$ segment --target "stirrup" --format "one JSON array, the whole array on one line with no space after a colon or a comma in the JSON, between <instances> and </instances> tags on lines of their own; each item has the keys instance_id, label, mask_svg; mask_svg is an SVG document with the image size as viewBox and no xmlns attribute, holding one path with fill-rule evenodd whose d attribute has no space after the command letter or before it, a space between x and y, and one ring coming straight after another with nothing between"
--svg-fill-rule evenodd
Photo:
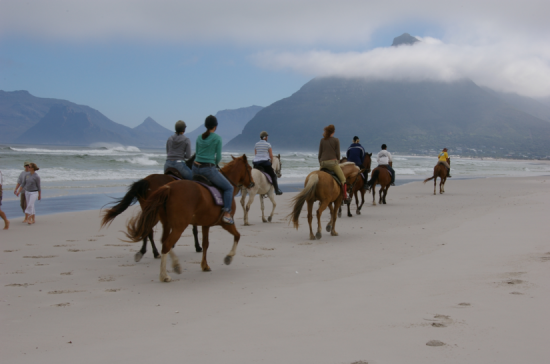
<instances>
[{"instance_id":1,"label":"stirrup","mask_svg":"<svg viewBox=\"0 0 550 364\"><path fill-rule=\"evenodd\" d=\"M278 190L275 190L275 194L278 195L282 195L283 193L280 189L276 189Z\"/></svg>"},{"instance_id":2,"label":"stirrup","mask_svg":"<svg viewBox=\"0 0 550 364\"><path fill-rule=\"evenodd\" d=\"M227 224L232 225L234 224L234 222L232 218L231 217L223 216L222 221Z\"/></svg>"}]
</instances>

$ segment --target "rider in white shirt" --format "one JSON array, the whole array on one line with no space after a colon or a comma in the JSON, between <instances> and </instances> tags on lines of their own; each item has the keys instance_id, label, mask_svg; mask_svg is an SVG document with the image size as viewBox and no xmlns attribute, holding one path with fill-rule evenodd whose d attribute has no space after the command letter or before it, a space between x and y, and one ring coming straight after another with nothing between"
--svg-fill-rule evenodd
<instances>
[{"instance_id":1,"label":"rider in white shirt","mask_svg":"<svg viewBox=\"0 0 550 364\"><path fill-rule=\"evenodd\" d=\"M392 162L393 164L391 153L386 150L387 147L385 143L381 146L382 150L378 153L377 157L377 161L378 165L387 168L391 175L391 185L395 187L395 172L392 167ZM372 178L371 181L367 182L367 186L369 189L372 184Z\"/></svg>"}]
</instances>

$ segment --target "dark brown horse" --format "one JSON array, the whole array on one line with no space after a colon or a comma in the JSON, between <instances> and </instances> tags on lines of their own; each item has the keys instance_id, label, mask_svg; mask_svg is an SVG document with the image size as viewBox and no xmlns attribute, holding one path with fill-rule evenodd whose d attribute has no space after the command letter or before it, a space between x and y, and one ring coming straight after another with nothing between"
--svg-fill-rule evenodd
<instances>
[{"instance_id":1,"label":"dark brown horse","mask_svg":"<svg viewBox=\"0 0 550 364\"><path fill-rule=\"evenodd\" d=\"M125 196L108 205L114 205L103 213L103 218L101 223L101 227L111 224L114 219L137 201L143 210L145 201L149 196L161 187L167 184L175 181L175 178L165 174L153 174L135 182L129 186L128 191ZM143 243L141 249L135 254L134 259L138 263L147 251L147 238L150 241L155 259L161 258L153 239L153 231L151 230L150 234L143 239ZM196 226L193 226L193 233L196 252L203 252L198 240L198 230ZM195 155L194 154L186 163L191 170Z\"/></svg>"},{"instance_id":2,"label":"dark brown horse","mask_svg":"<svg viewBox=\"0 0 550 364\"><path fill-rule=\"evenodd\" d=\"M434 179L434 195L436 195L436 187L437 179L439 176L440 180L440 194L442 194L445 192L444 188L444 184L445 184L448 172L444 164L438 163L434 168L433 176L430 178L423 180L424 185L427 181Z\"/></svg>"},{"instance_id":3,"label":"dark brown horse","mask_svg":"<svg viewBox=\"0 0 550 364\"><path fill-rule=\"evenodd\" d=\"M288 216L297 230L299 226L299 217L304 204L307 202L308 214L308 222L310 230L310 239L313 240L322 238L321 229L321 216L323 211L328 207L331 214L331 219L326 227L326 231L331 233L332 236L339 236L335 229L335 224L337 217L337 212L342 203L341 187L330 174L322 171L313 171L306 178L303 190L292 199L293 203L293 211ZM340 165L346 178L351 175L359 173L359 168L353 163L349 162L349 164ZM318 227L317 232L314 236L312 228L313 206L315 201L320 201L319 207L317 211L317 217Z\"/></svg>"},{"instance_id":4,"label":"dark brown horse","mask_svg":"<svg viewBox=\"0 0 550 364\"><path fill-rule=\"evenodd\" d=\"M141 240L148 236L159 220L163 225L160 278L163 283L171 280L166 271L166 258L169 253L174 271L180 275L181 267L176 255L172 249L184 231L189 225L202 226L203 243L203 254L201 265L202 271L210 271L206 258L209 245L209 227L219 225L234 236L233 247L223 261L229 266L235 254L240 235L234 224L230 225L222 222L223 213L220 206L215 205L210 192L204 187L197 183L185 180L181 180L163 186L149 197L146 201L142 211L128 222L126 235L131 241L136 242ZM247 161L246 154L230 162L221 168L221 172L234 186L233 196L237 195L241 185L253 187L254 183L251 174L251 168ZM233 199L232 206L232 216L236 210L236 205Z\"/></svg>"},{"instance_id":5,"label":"dark brown horse","mask_svg":"<svg viewBox=\"0 0 550 364\"><path fill-rule=\"evenodd\" d=\"M372 172L371 180L372 182L372 187L373 205L376 205L375 197L376 189L376 185L380 184L381 187L379 193L379 204L386 204L386 199L387 193L390 187L391 181L391 175L388 169L383 166L377 166Z\"/></svg>"},{"instance_id":6,"label":"dark brown horse","mask_svg":"<svg viewBox=\"0 0 550 364\"><path fill-rule=\"evenodd\" d=\"M367 153L364 158L361 170L359 174L353 178L348 178L346 182L348 186L348 190L355 198L357 208L356 210L356 214L359 215L361 214L361 209L363 205L365 200L364 198L366 190L364 187L365 185L365 180L363 179L361 174L368 178L368 174L370 173L371 169L371 159L372 153ZM347 204L348 210L348 217L352 217L350 209L351 202L350 204ZM338 213L338 217L341 217L341 211L342 207L340 206ZM361 204L359 204L358 194L361 193ZM344 163L341 161L348 161L344 157L339 163Z\"/></svg>"}]
</instances>

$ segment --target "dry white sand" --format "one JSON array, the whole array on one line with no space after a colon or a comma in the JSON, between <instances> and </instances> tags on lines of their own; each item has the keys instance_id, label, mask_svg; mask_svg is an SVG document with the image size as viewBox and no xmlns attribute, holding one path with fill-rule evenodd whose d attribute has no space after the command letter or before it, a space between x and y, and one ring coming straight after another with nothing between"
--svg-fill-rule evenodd
<instances>
[{"instance_id":1,"label":"dry white sand","mask_svg":"<svg viewBox=\"0 0 550 364\"><path fill-rule=\"evenodd\" d=\"M158 278L160 261L153 259L150 249L139 264L132 258L140 244L121 243L123 225L135 208L118 218L110 228L99 231L99 211L39 216L36 225L30 227L14 220L9 231L0 231L1 256L0 265L0 350L3 363L141 363L164 362L203 363L316 363L347 364L355 362L386 363L548 363L550 359L550 279L550 177L448 180L446 195L432 195L432 184L414 183L390 189L387 206L364 205L362 216L342 217L336 224L339 237L332 237L323 230L323 239L310 242L304 208L301 228L297 231L284 221L292 194L281 195L273 224L260 222L258 199L249 215L252 226L242 227L242 210L239 205L237 224L242 235L237 255L229 267L222 263L232 244L232 237L219 227L212 230L208 260L213 272L200 271L200 254L194 252L190 229L186 231L175 249L185 271L180 275L172 273L173 283L160 283ZM445 345L427 346L434 339Z\"/></svg>"}]
</instances>

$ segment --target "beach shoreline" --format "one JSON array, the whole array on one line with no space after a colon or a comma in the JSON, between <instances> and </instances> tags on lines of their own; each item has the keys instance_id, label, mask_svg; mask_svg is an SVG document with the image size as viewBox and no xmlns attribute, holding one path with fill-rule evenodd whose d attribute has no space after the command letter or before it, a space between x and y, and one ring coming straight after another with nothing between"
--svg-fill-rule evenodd
<instances>
[{"instance_id":1,"label":"beach shoreline","mask_svg":"<svg viewBox=\"0 0 550 364\"><path fill-rule=\"evenodd\" d=\"M170 272L173 282L159 283L159 260L153 259L150 249L139 263L132 257L141 244L124 243L125 221L140 209L136 205L120 216L108 228L99 230L100 210L37 216L37 224L29 226L14 220L9 231L0 231L3 252L0 261L2 328L0 347L4 360L11 363L119 362L123 363L181 359L195 363L277 363L284 362L351 363L362 360L371 363L463 363L467 362L500 363L544 363L550 354L546 341L550 319L546 313L550 300L547 284L550 260L549 227L545 220L550 212L550 177L455 180L447 182L446 194L433 196L433 184L411 183L390 190L387 205L372 206L369 196L361 214L348 218L345 211L335 225L340 236L332 237L322 229L322 239L310 241L305 208L297 231L286 220L293 192L278 197L273 223L261 223L258 200L252 206L249 226L242 226L242 208L237 205L236 222L241 238L235 259L229 267L222 263L231 246L232 237L219 227L212 228L208 260L213 272L201 272L199 263L202 256L194 251L190 228L185 231L175 249L184 270L181 275ZM155 239L160 240L161 227L156 228ZM321 220L326 224L329 216L326 210ZM266 201L266 212L271 211L271 203Z\"/></svg>"}]
</instances>

